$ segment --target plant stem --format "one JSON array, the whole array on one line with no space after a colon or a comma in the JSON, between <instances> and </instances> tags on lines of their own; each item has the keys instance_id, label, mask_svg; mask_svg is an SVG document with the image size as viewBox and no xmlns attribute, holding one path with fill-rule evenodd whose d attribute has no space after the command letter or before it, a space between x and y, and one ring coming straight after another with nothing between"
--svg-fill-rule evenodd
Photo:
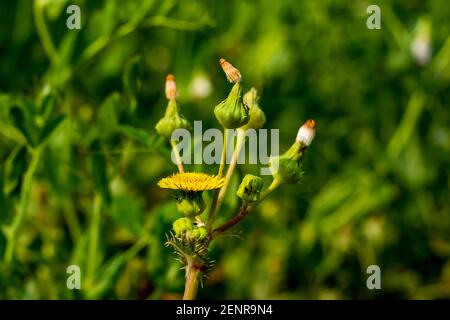
<instances>
[{"instance_id":1,"label":"plant stem","mask_svg":"<svg viewBox=\"0 0 450 320\"><path fill-rule=\"evenodd\" d=\"M13 221L10 227L8 228L6 233L7 243L5 251L4 259L6 263L10 263L14 255L15 248L16 246L17 234L19 230L23 223L28 207L34 177L39 161L42 150L39 146L38 148L31 151L31 156L32 156L30 164L24 176L23 183L19 203L18 212Z\"/></svg>"},{"instance_id":2,"label":"plant stem","mask_svg":"<svg viewBox=\"0 0 450 320\"><path fill-rule=\"evenodd\" d=\"M224 130L224 136L222 150L221 158L221 162L219 167L218 176L221 177L222 177L224 172L226 160L226 154L228 139L228 131L225 127Z\"/></svg>"},{"instance_id":3,"label":"plant stem","mask_svg":"<svg viewBox=\"0 0 450 320\"><path fill-rule=\"evenodd\" d=\"M228 168L224 183L224 185L220 188L217 199L217 203L214 209L213 217L218 213L220 209L222 204L229 184L237 163L243 143L245 139L245 133L242 129L238 129L238 134L236 144L230 164Z\"/></svg>"},{"instance_id":4,"label":"plant stem","mask_svg":"<svg viewBox=\"0 0 450 320\"><path fill-rule=\"evenodd\" d=\"M74 243L78 240L81 235L81 228L71 199L60 199L61 203L61 208L68 227L69 232Z\"/></svg>"},{"instance_id":5,"label":"plant stem","mask_svg":"<svg viewBox=\"0 0 450 320\"><path fill-rule=\"evenodd\" d=\"M277 188L280 184L278 180L274 179L271 184L261 195L259 200L255 203L250 206L244 203L238 214L233 217L218 228L214 229L212 239L216 235L224 232L235 225L243 219L261 202Z\"/></svg>"},{"instance_id":6,"label":"plant stem","mask_svg":"<svg viewBox=\"0 0 450 320\"><path fill-rule=\"evenodd\" d=\"M260 198L257 203L252 206L256 206L261 202L277 188L279 187L281 183L280 182L278 179L273 179L271 184L267 189L262 192Z\"/></svg>"},{"instance_id":7,"label":"plant stem","mask_svg":"<svg viewBox=\"0 0 450 320\"><path fill-rule=\"evenodd\" d=\"M98 256L98 243L99 239L101 215L102 201L102 196L98 193L96 193L94 199L93 210L93 214L91 218L90 226L89 231L89 240L87 266L87 275L88 283L91 284L95 275L95 270L97 266Z\"/></svg>"},{"instance_id":8,"label":"plant stem","mask_svg":"<svg viewBox=\"0 0 450 320\"><path fill-rule=\"evenodd\" d=\"M200 272L201 272L198 266L195 265L193 261L189 261L187 266L186 273L185 292L184 290L183 300L194 300L196 297L197 292L198 288Z\"/></svg>"},{"instance_id":9,"label":"plant stem","mask_svg":"<svg viewBox=\"0 0 450 320\"><path fill-rule=\"evenodd\" d=\"M57 64L59 61L58 53L52 40L44 18L44 6L42 1L35 0L33 8L34 19L37 31L45 52L53 64Z\"/></svg>"},{"instance_id":10,"label":"plant stem","mask_svg":"<svg viewBox=\"0 0 450 320\"><path fill-rule=\"evenodd\" d=\"M170 142L172 146L173 151L176 159L176 164L177 162L178 169L180 173L185 173L184 168L179 152L176 142L177 141L171 140Z\"/></svg>"},{"instance_id":11,"label":"plant stem","mask_svg":"<svg viewBox=\"0 0 450 320\"><path fill-rule=\"evenodd\" d=\"M216 210L215 210L217 203L219 195L220 190L218 189L219 190L215 190L214 194L213 199L209 208L208 209L208 216L206 225L207 225L208 230L210 230L214 219L214 217ZM227 130L228 129L224 128L224 136L222 148L221 160L219 169L218 174L219 177L222 177L224 172L226 160L226 152L228 140L228 135Z\"/></svg>"}]
</instances>

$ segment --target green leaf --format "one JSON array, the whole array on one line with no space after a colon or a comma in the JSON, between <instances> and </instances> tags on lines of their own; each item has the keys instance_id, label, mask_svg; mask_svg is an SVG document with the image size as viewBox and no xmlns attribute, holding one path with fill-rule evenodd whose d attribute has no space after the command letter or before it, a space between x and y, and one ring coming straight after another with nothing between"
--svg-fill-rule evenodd
<instances>
[{"instance_id":1,"label":"green leaf","mask_svg":"<svg viewBox=\"0 0 450 320\"><path fill-rule=\"evenodd\" d=\"M65 118L65 116L61 115L49 121L43 128L41 132L40 137L38 141L38 145L44 143L57 128L58 128Z\"/></svg>"},{"instance_id":2,"label":"green leaf","mask_svg":"<svg viewBox=\"0 0 450 320\"><path fill-rule=\"evenodd\" d=\"M26 140L26 143L34 147L36 145L31 131L35 131L29 129L33 128L33 124L26 116L22 109L16 106L10 110L10 119L13 126L17 128L21 133Z\"/></svg>"},{"instance_id":3,"label":"green leaf","mask_svg":"<svg viewBox=\"0 0 450 320\"><path fill-rule=\"evenodd\" d=\"M144 145L148 145L152 141L151 137L145 130L132 127L132 126L125 125L121 125L119 128L120 131L129 137L144 144Z\"/></svg>"}]
</instances>

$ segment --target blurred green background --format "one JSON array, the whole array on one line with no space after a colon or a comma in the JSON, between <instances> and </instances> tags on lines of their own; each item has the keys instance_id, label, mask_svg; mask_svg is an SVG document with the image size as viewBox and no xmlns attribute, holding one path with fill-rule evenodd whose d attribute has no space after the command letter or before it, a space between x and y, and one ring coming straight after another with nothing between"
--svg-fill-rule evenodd
<instances>
[{"instance_id":1,"label":"blurred green background","mask_svg":"<svg viewBox=\"0 0 450 320\"><path fill-rule=\"evenodd\" d=\"M261 94L260 105L267 115L266 128L280 128L280 152L291 146L299 126L309 117L317 120L317 135L304 161L305 177L300 185L282 187L236 228L243 231L242 238L221 238L214 244L210 255L217 262L198 298L271 299L370 299L374 298L419 299L450 298L450 112L450 7L447 0L345 1L322 0L244 1L107 0L95 1L18 0L0 2L0 258L0 299L178 299L184 287L184 274L170 249L162 246L172 221L178 217L171 193L157 188L156 181L177 169L170 161L168 144L156 135L154 126L165 110L164 81L169 72L176 76L182 110L189 120L202 120L204 128L218 126L212 111L230 88L217 61L224 56L242 71L244 88L256 87ZM237 203L234 191L243 172L257 172L255 167L240 166L220 218L226 220ZM82 290L68 290L66 268L73 263L82 267ZM366 28L367 8L371 3L381 6L381 31ZM82 30L66 29L67 5L80 5ZM367 267L372 264L380 265L382 290L367 290ZM15 238L15 250L8 263L7 240ZM216 171L216 167L189 166L190 170Z\"/></svg>"}]
</instances>

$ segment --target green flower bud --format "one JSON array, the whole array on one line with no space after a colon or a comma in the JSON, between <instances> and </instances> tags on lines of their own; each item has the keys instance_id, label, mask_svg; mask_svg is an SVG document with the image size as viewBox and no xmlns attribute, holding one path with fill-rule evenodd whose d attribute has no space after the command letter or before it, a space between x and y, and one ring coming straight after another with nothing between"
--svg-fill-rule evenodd
<instances>
[{"instance_id":1,"label":"green flower bud","mask_svg":"<svg viewBox=\"0 0 450 320\"><path fill-rule=\"evenodd\" d=\"M260 177L249 174L247 174L244 178L239 186L236 195L246 203L255 202L259 200L261 191L263 186L263 182Z\"/></svg>"},{"instance_id":2,"label":"green flower bud","mask_svg":"<svg viewBox=\"0 0 450 320\"><path fill-rule=\"evenodd\" d=\"M183 116L179 114L179 108L175 99L170 99L168 103L164 117L159 120L155 127L156 130L160 135L170 139L171 136L174 130L179 129L190 129L190 125L188 121Z\"/></svg>"},{"instance_id":3,"label":"green flower bud","mask_svg":"<svg viewBox=\"0 0 450 320\"><path fill-rule=\"evenodd\" d=\"M192 230L193 224L191 219L186 217L185 217L177 219L173 223L173 229L175 233L176 236L179 236L187 231Z\"/></svg>"},{"instance_id":4,"label":"green flower bud","mask_svg":"<svg viewBox=\"0 0 450 320\"><path fill-rule=\"evenodd\" d=\"M276 180L280 183L294 184L298 183L301 179L303 175L301 160L302 155L304 150L301 143L297 141L292 145L290 149L280 156L275 157L270 160L270 169L275 180Z\"/></svg>"},{"instance_id":5,"label":"green flower bud","mask_svg":"<svg viewBox=\"0 0 450 320\"><path fill-rule=\"evenodd\" d=\"M218 121L224 128L229 129L233 129L238 128L248 123L249 119L249 112L248 108L244 104L242 98L242 87L239 81L233 85L233 86L231 91L227 98L215 107L214 113Z\"/></svg>"},{"instance_id":6,"label":"green flower bud","mask_svg":"<svg viewBox=\"0 0 450 320\"><path fill-rule=\"evenodd\" d=\"M283 155L275 157L270 160L270 169L275 180L279 183L285 183L294 184L299 182L303 175L301 160L304 152L311 144L315 136L316 130L316 122L310 118L302 125L298 131L295 143Z\"/></svg>"},{"instance_id":7,"label":"green flower bud","mask_svg":"<svg viewBox=\"0 0 450 320\"><path fill-rule=\"evenodd\" d=\"M244 104L248 107L249 111L249 122L241 128L245 131L249 129L261 129L266 121L266 118L264 113L260 108L258 104L259 97L255 88L252 88L244 95L243 100Z\"/></svg>"},{"instance_id":8,"label":"green flower bud","mask_svg":"<svg viewBox=\"0 0 450 320\"><path fill-rule=\"evenodd\" d=\"M176 202L177 208L179 212L189 217L193 217L200 214L204 210L206 206L204 202L203 197L201 192L183 192L177 197Z\"/></svg>"},{"instance_id":9,"label":"green flower bud","mask_svg":"<svg viewBox=\"0 0 450 320\"><path fill-rule=\"evenodd\" d=\"M191 231L191 237L195 239L196 240L202 240L207 238L208 237L208 233L206 228L204 227L198 227L200 228L196 228Z\"/></svg>"}]
</instances>

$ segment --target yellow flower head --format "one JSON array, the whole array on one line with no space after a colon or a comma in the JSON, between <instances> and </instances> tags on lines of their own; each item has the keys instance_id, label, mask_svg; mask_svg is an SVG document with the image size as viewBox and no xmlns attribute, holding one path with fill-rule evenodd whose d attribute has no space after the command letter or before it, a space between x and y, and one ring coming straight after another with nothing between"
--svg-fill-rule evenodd
<instances>
[{"instance_id":1,"label":"yellow flower head","mask_svg":"<svg viewBox=\"0 0 450 320\"><path fill-rule=\"evenodd\" d=\"M177 173L165 178L161 179L158 184L161 188L165 188L186 191L197 192L201 191L217 189L223 186L224 182L224 178L221 178L217 176L212 176L204 173L189 172L185 173Z\"/></svg>"}]
</instances>

